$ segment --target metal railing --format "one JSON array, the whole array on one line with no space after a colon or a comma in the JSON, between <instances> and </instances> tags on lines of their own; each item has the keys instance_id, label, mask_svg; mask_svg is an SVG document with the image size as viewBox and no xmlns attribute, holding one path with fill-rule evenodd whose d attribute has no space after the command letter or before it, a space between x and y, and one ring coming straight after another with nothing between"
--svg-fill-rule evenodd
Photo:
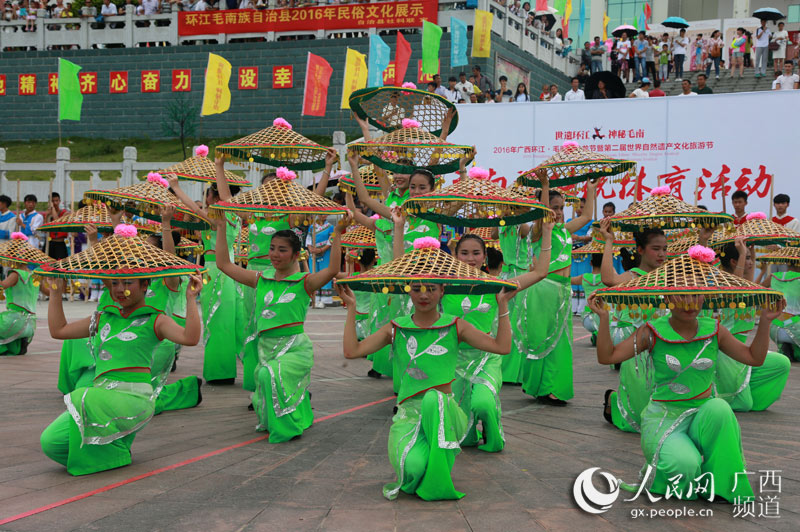
<instances>
[{"instance_id":1,"label":"metal railing","mask_svg":"<svg viewBox=\"0 0 800 532\"><path fill-rule=\"evenodd\" d=\"M221 44L251 40L274 41L287 37L297 37L313 39L329 39L346 36L364 36L387 31L371 28L355 27L351 29L223 34L178 36L178 12L168 14L136 16L132 13L116 16L105 17L102 23L92 19L70 18L37 18L35 31L23 31L26 25L24 20L0 21L0 51L33 50L68 49L75 47L82 49L113 47L134 47L148 44L174 46L199 43L212 43ZM527 26L524 19L510 13L507 8L489 0L478 0L478 8L495 13L493 32L512 44L568 75L577 70L577 56L563 57L557 53L554 39L548 34ZM455 17L472 26L474 22L474 10L465 8L465 3L457 0L439 0L439 25L449 29L451 17Z\"/></svg>"}]
</instances>

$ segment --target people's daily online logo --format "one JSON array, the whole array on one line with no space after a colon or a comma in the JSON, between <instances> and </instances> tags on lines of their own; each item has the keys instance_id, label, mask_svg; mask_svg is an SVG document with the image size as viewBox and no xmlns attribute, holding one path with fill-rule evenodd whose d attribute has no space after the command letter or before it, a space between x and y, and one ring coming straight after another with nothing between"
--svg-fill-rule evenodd
<instances>
[{"instance_id":1,"label":"people's daily online logo","mask_svg":"<svg viewBox=\"0 0 800 532\"><path fill-rule=\"evenodd\" d=\"M609 510L618 497L620 488L618 479L608 472L600 471L598 475L605 479L608 484L609 492L604 493L595 488L592 479L595 473L599 471L600 467L594 467L584 470L576 479L573 486L573 493L574 499L580 508L588 513L597 514L601 514Z\"/></svg>"}]
</instances>

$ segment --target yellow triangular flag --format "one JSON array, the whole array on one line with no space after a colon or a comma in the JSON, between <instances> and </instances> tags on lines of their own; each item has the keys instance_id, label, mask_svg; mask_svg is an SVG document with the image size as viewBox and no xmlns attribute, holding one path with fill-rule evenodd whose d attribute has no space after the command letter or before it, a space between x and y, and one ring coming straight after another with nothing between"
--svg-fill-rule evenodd
<instances>
[{"instance_id":1,"label":"yellow triangular flag","mask_svg":"<svg viewBox=\"0 0 800 532\"><path fill-rule=\"evenodd\" d=\"M355 91L366 87L368 70L366 62L366 55L349 48L347 48L343 90L341 104L341 109L350 109L349 102L350 94Z\"/></svg>"},{"instance_id":2,"label":"yellow triangular flag","mask_svg":"<svg viewBox=\"0 0 800 532\"><path fill-rule=\"evenodd\" d=\"M209 56L205 79L204 94L201 113L201 116L223 113L228 110L230 106L231 96L229 84L232 68L231 63L226 60L223 57L209 52Z\"/></svg>"}]
</instances>

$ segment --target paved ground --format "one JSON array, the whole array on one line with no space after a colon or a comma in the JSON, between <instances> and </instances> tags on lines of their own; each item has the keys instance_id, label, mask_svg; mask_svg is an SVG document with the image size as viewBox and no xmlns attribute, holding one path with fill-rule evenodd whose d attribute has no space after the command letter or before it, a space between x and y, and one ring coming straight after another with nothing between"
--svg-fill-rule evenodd
<instances>
[{"instance_id":1,"label":"paved ground","mask_svg":"<svg viewBox=\"0 0 800 532\"><path fill-rule=\"evenodd\" d=\"M633 509L681 509L684 504L617 501L609 512L594 517L579 510L572 499L572 485L578 473L594 465L633 481L642 462L638 436L617 431L601 418L602 391L617 384L616 372L597 365L588 338L575 341L575 397L566 408L541 407L515 387L502 389L507 448L494 456L468 448L457 459L454 471L455 485L468 496L457 502L426 502L403 494L393 503L382 498L381 486L394 478L386 454L386 440L393 406L390 381L365 378L370 363L364 360L345 362L341 355L342 310L311 311L307 328L315 344L316 363L311 387L317 424L299 440L273 446L257 437L254 414L245 410L250 398L238 387L203 387L204 401L197 409L162 414L141 431L134 444L134 460L131 466L86 477L72 477L40 453L39 432L65 408L56 386L60 343L49 338L43 317L28 356L0 359L0 523L0 530L28 531L109 530L245 530L249 531L340 530L468 530L483 531L642 530L642 525L653 530L723 531L762 530L797 531L800 523L800 432L796 413L800 407L800 380L793 374L780 402L765 413L739 414L749 471L781 469L780 517L773 519L755 517L733 518L731 505L688 502L686 508L713 512L713 518L631 518ZM199 372L201 361L200 348L184 349L176 377ZM96 490L94 495L8 522L4 520ZM68 314L75 318L90 313L89 304L67 304ZM333 417L325 417L383 399L387 401ZM586 334L576 319L575 338ZM239 444L236 448L208 456L216 451ZM40 317L47 309L40 303Z\"/></svg>"}]
</instances>

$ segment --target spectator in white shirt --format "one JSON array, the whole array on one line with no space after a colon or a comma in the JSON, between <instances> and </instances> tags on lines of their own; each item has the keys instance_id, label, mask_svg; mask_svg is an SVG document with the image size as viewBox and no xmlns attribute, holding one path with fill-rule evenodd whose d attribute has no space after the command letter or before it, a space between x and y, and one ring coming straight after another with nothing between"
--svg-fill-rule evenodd
<instances>
[{"instance_id":1,"label":"spectator in white shirt","mask_svg":"<svg viewBox=\"0 0 800 532\"><path fill-rule=\"evenodd\" d=\"M471 99L471 95L474 94L474 85L467 80L466 72L461 72L459 75L460 80L455 87L459 92L461 96L465 101L465 102L470 103Z\"/></svg>"},{"instance_id":2,"label":"spectator in white shirt","mask_svg":"<svg viewBox=\"0 0 800 532\"><path fill-rule=\"evenodd\" d=\"M43 216L35 210L37 202L36 195L29 194L24 197L24 202L25 210L17 216L17 224L18 230L28 236L28 243L38 250L39 246L38 229L44 221Z\"/></svg>"},{"instance_id":3,"label":"spectator in white shirt","mask_svg":"<svg viewBox=\"0 0 800 532\"><path fill-rule=\"evenodd\" d=\"M530 102L530 99L526 85L523 83L519 83L516 92L512 101L517 102Z\"/></svg>"},{"instance_id":4,"label":"spectator in white shirt","mask_svg":"<svg viewBox=\"0 0 800 532\"><path fill-rule=\"evenodd\" d=\"M649 77L644 77L641 82L640 87L634 90L629 96L629 98L649 98L650 82Z\"/></svg>"},{"instance_id":5,"label":"spectator in white shirt","mask_svg":"<svg viewBox=\"0 0 800 532\"><path fill-rule=\"evenodd\" d=\"M208 10L208 4L203 0L197 0L192 6L191 10L194 11L204 11Z\"/></svg>"},{"instance_id":6,"label":"spectator in white shirt","mask_svg":"<svg viewBox=\"0 0 800 532\"><path fill-rule=\"evenodd\" d=\"M766 27L767 21L762 19L761 25L756 31L755 35L756 39L755 44L755 78L764 77L766 73L766 67L768 56L768 48L771 36L771 31Z\"/></svg>"},{"instance_id":7,"label":"spectator in white shirt","mask_svg":"<svg viewBox=\"0 0 800 532\"><path fill-rule=\"evenodd\" d=\"M437 74L433 76L433 83L435 84L434 93L439 95L447 99L446 89L442 86L441 81L441 75Z\"/></svg>"},{"instance_id":8,"label":"spectator in white shirt","mask_svg":"<svg viewBox=\"0 0 800 532\"><path fill-rule=\"evenodd\" d=\"M672 46L674 66L676 74L676 81L681 81L683 76L684 63L687 50L689 46L689 40L686 36L686 29L681 29L678 37L673 40Z\"/></svg>"},{"instance_id":9,"label":"spectator in white shirt","mask_svg":"<svg viewBox=\"0 0 800 532\"><path fill-rule=\"evenodd\" d=\"M682 83L682 93L677 95L678 96L695 96L698 94L691 90L691 84L690 80L683 80Z\"/></svg>"},{"instance_id":10,"label":"spectator in white shirt","mask_svg":"<svg viewBox=\"0 0 800 532\"><path fill-rule=\"evenodd\" d=\"M456 87L456 79L454 76L450 76L448 80L448 87L444 89L444 97L449 101L454 104L458 102L460 98L460 94Z\"/></svg>"},{"instance_id":11,"label":"spectator in white shirt","mask_svg":"<svg viewBox=\"0 0 800 532\"><path fill-rule=\"evenodd\" d=\"M240 0L238 7L238 9L255 9L255 7L252 1L253 0Z\"/></svg>"},{"instance_id":12,"label":"spectator in white shirt","mask_svg":"<svg viewBox=\"0 0 800 532\"><path fill-rule=\"evenodd\" d=\"M552 84L550 87L550 97L549 102L559 102L563 101L561 96L558 91L558 88L556 84Z\"/></svg>"},{"instance_id":13,"label":"spectator in white shirt","mask_svg":"<svg viewBox=\"0 0 800 532\"><path fill-rule=\"evenodd\" d=\"M564 101L578 101L585 100L585 95L583 90L579 88L579 80L577 77L573 77L571 81L571 88L564 96Z\"/></svg>"},{"instance_id":14,"label":"spectator in white shirt","mask_svg":"<svg viewBox=\"0 0 800 532\"><path fill-rule=\"evenodd\" d=\"M144 15L148 16L158 14L160 10L159 0L142 0L142 5L144 8Z\"/></svg>"},{"instance_id":15,"label":"spectator in white shirt","mask_svg":"<svg viewBox=\"0 0 800 532\"><path fill-rule=\"evenodd\" d=\"M399 94L395 92L390 95L390 102L382 108L381 119L391 127L395 127L401 125L401 124L406 112L404 108L399 105Z\"/></svg>"},{"instance_id":16,"label":"spectator in white shirt","mask_svg":"<svg viewBox=\"0 0 800 532\"><path fill-rule=\"evenodd\" d=\"M791 90L800 88L800 76L793 73L793 65L790 61L783 64L783 74L777 77L773 85L773 90Z\"/></svg>"},{"instance_id":17,"label":"spectator in white shirt","mask_svg":"<svg viewBox=\"0 0 800 532\"><path fill-rule=\"evenodd\" d=\"M103 4L101 8L101 15L106 16L114 16L118 14L117 6L108 0L103 0Z\"/></svg>"}]
</instances>

